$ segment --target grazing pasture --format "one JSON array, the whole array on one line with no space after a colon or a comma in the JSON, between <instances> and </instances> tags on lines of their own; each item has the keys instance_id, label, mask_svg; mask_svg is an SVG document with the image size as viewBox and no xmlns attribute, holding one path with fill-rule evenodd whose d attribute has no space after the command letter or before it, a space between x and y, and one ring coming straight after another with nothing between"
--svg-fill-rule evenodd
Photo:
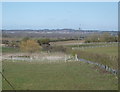
<instances>
[{"instance_id":1,"label":"grazing pasture","mask_svg":"<svg viewBox=\"0 0 120 92\"><path fill-rule=\"evenodd\" d=\"M78 57L81 58L86 59L91 61L100 63L101 64L107 65L112 68L117 69L118 67L118 46L116 45L117 46L104 47L100 47L86 48L78 49L80 48L72 50L71 54L72 53L77 53Z\"/></svg>"},{"instance_id":2,"label":"grazing pasture","mask_svg":"<svg viewBox=\"0 0 120 92\"><path fill-rule=\"evenodd\" d=\"M79 61L63 62L46 63L34 62L27 62L19 61L15 62L7 61L3 61L3 67L4 71L3 73L6 77L9 80L16 90L117 90L117 86L118 86L117 82L117 78L116 76L104 71L99 69L95 66L90 64L87 64ZM11 90L11 87L7 84L5 80L3 78L3 89L10 90Z\"/></svg>"},{"instance_id":3,"label":"grazing pasture","mask_svg":"<svg viewBox=\"0 0 120 92\"><path fill-rule=\"evenodd\" d=\"M20 49L18 48L6 47L2 47L1 49L0 47L0 51L3 53L15 53L20 52Z\"/></svg>"},{"instance_id":4,"label":"grazing pasture","mask_svg":"<svg viewBox=\"0 0 120 92\"><path fill-rule=\"evenodd\" d=\"M117 69L117 59L113 60L112 56L113 57L118 57L117 50L118 46L105 47L101 47L89 48L73 50L70 48L72 48L71 44L82 43L76 42L68 42L64 44L60 43L57 42L57 45L53 44L53 51L50 52L42 51L38 53L32 53L31 56L35 57L39 57L38 60L34 59L30 62L29 61L15 60L3 60L3 73L5 76L10 82L14 87L17 90L117 90L118 84L118 79L116 75L111 74L111 73L99 68L100 67L91 64L83 63L85 62L71 60L66 62L66 58L64 61L64 58L68 55L73 55L73 56L77 53L78 57L82 58L107 65L108 65L112 68ZM20 53L21 53L19 49L15 48L12 48L4 47L1 49L4 55L16 55ZM2 80L3 84L3 90L11 90L11 88L4 79ZM47 59L44 59L43 62L38 62L41 61L40 57L45 58L47 54L48 55ZM60 62L56 62L58 57L56 56L60 56L64 57L61 60L57 60ZM60 45L64 45L63 47L59 47ZM50 62L50 60L54 60L54 62ZM21 52L25 55L26 53ZM55 48L54 46L56 46L56 50ZM76 47L78 46L77 44Z\"/></svg>"},{"instance_id":5,"label":"grazing pasture","mask_svg":"<svg viewBox=\"0 0 120 92\"><path fill-rule=\"evenodd\" d=\"M101 47L89 48L81 49L84 51L90 52L94 53L105 54L112 56L118 56L118 46L112 46L110 47Z\"/></svg>"}]
</instances>

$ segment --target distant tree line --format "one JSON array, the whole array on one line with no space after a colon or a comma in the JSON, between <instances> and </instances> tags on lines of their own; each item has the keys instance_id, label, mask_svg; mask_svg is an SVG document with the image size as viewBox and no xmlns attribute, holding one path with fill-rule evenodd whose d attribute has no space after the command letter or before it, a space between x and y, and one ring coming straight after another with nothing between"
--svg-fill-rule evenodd
<instances>
[{"instance_id":1,"label":"distant tree line","mask_svg":"<svg viewBox=\"0 0 120 92\"><path fill-rule=\"evenodd\" d=\"M6 40L2 40L2 43L9 47L18 48L19 48L22 50L20 51L31 52L31 53L36 52L42 50L51 52L52 51L61 51L65 52L66 50L67 49L62 46L54 46L54 47L50 45L51 40L50 39L45 38L43 39L44 38L38 39L34 39L27 37L24 38L20 40L8 40L10 39ZM95 42L118 42L118 36L114 36L107 32L106 33L100 34L93 34L89 35L85 38L84 39L86 43ZM62 40L60 39L56 40L52 40L53 41L65 41L66 39L64 40L63 38Z\"/></svg>"},{"instance_id":2,"label":"distant tree line","mask_svg":"<svg viewBox=\"0 0 120 92\"><path fill-rule=\"evenodd\" d=\"M102 34L92 34L86 37L85 40L86 43L95 42L118 42L118 36L114 36L107 32L106 32Z\"/></svg>"}]
</instances>

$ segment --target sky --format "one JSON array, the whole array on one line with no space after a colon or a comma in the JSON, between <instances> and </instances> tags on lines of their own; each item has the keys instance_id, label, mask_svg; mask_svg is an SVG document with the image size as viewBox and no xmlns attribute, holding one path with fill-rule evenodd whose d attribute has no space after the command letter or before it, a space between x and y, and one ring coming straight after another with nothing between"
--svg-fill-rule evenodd
<instances>
[{"instance_id":1,"label":"sky","mask_svg":"<svg viewBox=\"0 0 120 92\"><path fill-rule=\"evenodd\" d=\"M117 31L118 29L118 3L116 2L3 2L2 5L2 29L60 29L67 28L74 29L78 29L80 28L84 30L86 29L91 30L113 31Z\"/></svg>"}]
</instances>

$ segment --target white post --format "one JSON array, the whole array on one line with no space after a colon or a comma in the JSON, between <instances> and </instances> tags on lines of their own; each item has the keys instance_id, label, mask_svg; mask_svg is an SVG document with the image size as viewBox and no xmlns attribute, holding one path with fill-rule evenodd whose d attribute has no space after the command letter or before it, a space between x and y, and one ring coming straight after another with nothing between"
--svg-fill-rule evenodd
<instances>
[{"instance_id":1,"label":"white post","mask_svg":"<svg viewBox=\"0 0 120 92\"><path fill-rule=\"evenodd\" d=\"M65 56L65 64L66 62L66 54Z\"/></svg>"},{"instance_id":2,"label":"white post","mask_svg":"<svg viewBox=\"0 0 120 92\"><path fill-rule=\"evenodd\" d=\"M77 54L75 54L75 60L78 61Z\"/></svg>"}]
</instances>

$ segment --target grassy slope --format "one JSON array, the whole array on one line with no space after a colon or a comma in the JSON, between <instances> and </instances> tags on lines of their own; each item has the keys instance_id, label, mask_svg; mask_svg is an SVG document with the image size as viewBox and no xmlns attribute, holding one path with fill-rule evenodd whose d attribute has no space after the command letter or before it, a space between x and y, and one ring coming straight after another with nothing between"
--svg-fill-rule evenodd
<instances>
[{"instance_id":1,"label":"grassy slope","mask_svg":"<svg viewBox=\"0 0 120 92\"><path fill-rule=\"evenodd\" d=\"M28 90L32 89L49 90L54 90L52 89L59 90L57 89L64 90L68 89L71 90L79 90L77 89L83 90L87 90L85 89L92 90L98 89L97 90L109 89L111 90L113 89L117 89L117 80L114 75L110 74L102 73L99 72L101 71L96 71L96 69L91 65L79 62L72 62L66 63L62 62L60 63L42 64L38 62L31 62L33 63L25 62L3 62L3 67L5 71L4 73L7 78L9 79L16 89L24 89L24 90L28 89ZM3 89L11 89L7 83L3 80Z\"/></svg>"},{"instance_id":2,"label":"grassy slope","mask_svg":"<svg viewBox=\"0 0 120 92\"><path fill-rule=\"evenodd\" d=\"M101 47L91 48L87 48L83 50L85 51L94 53L105 54L106 54L114 56L118 56L118 46L114 46L110 47Z\"/></svg>"},{"instance_id":3,"label":"grassy slope","mask_svg":"<svg viewBox=\"0 0 120 92\"><path fill-rule=\"evenodd\" d=\"M117 62L118 54L118 46L113 46L111 47L101 47L89 48L81 49L77 50L79 49L76 50L79 54L80 57L91 61L97 62L102 64L107 65L112 68L115 69L119 68L118 67L118 60ZM107 57L110 56L112 56L108 58L104 58ZM97 55L98 53L99 55L100 56ZM79 52L82 51L84 52Z\"/></svg>"}]
</instances>

